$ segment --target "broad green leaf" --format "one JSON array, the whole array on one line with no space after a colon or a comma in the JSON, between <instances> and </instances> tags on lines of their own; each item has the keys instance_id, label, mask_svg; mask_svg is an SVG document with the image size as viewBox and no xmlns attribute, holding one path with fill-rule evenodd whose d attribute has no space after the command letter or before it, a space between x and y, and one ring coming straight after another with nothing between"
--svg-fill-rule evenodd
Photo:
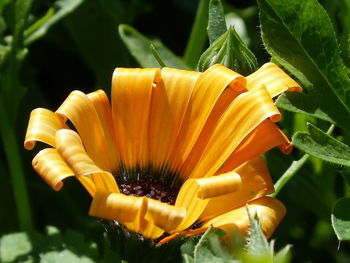
<instances>
[{"instance_id":1,"label":"broad green leaf","mask_svg":"<svg viewBox=\"0 0 350 263\"><path fill-rule=\"evenodd\" d=\"M44 36L51 26L52 26L67 15L75 10L84 0L60 0L55 2L54 2L53 6L48 11L46 15L41 19L40 19L25 31L24 34L25 39L24 41L25 45L29 45L36 40Z\"/></svg>"},{"instance_id":2,"label":"broad green leaf","mask_svg":"<svg viewBox=\"0 0 350 263\"><path fill-rule=\"evenodd\" d=\"M347 198L343 198L338 200L335 204L333 208L331 219L333 228L337 236L337 237L340 241L345 240L350 240L350 208L349 210L350 204L350 199L348 196Z\"/></svg>"},{"instance_id":3,"label":"broad green leaf","mask_svg":"<svg viewBox=\"0 0 350 263\"><path fill-rule=\"evenodd\" d=\"M32 251L32 245L30 239L30 237L25 233L12 233L14 234L10 234L2 236L0 240L0 262L6 263L9 262L14 262L18 260L21 257L26 255Z\"/></svg>"},{"instance_id":4,"label":"broad green leaf","mask_svg":"<svg viewBox=\"0 0 350 263\"><path fill-rule=\"evenodd\" d=\"M309 133L303 132L298 132L293 136L292 143L294 146L305 152L322 160L341 165L350 166L350 147L343 143L328 135L324 132L308 122L308 129Z\"/></svg>"},{"instance_id":5,"label":"broad green leaf","mask_svg":"<svg viewBox=\"0 0 350 263\"><path fill-rule=\"evenodd\" d=\"M325 11L316 0L308 0L300 1L288 0L284 1L274 0L258 0L260 15L261 29L263 42L267 50L273 57L273 59L283 66L290 72L295 75L307 90L315 99L321 110L325 113L340 126L346 129L350 127L350 82L346 72L345 67L341 59L338 45L331 22Z\"/></svg>"},{"instance_id":6,"label":"broad green leaf","mask_svg":"<svg viewBox=\"0 0 350 263\"><path fill-rule=\"evenodd\" d=\"M122 39L132 55L142 67L159 67L159 63L154 57L151 50L151 45L153 45L159 54L161 58L164 62L166 66L171 67L182 69L188 69L188 66L179 58L175 55L166 47L158 41L153 41L149 39L130 26L126 25L119 25L119 34Z\"/></svg>"},{"instance_id":7,"label":"broad green leaf","mask_svg":"<svg viewBox=\"0 0 350 263\"><path fill-rule=\"evenodd\" d=\"M294 92L288 92L290 93L285 93L278 97L276 101L276 106L282 109L297 113L301 113L310 116L327 121L333 124L336 122L330 118L321 108L321 107L315 99L314 97L304 93Z\"/></svg>"},{"instance_id":8,"label":"broad green leaf","mask_svg":"<svg viewBox=\"0 0 350 263\"><path fill-rule=\"evenodd\" d=\"M225 34L221 35L202 55L198 63L198 67L199 71L204 71L211 66L215 64L221 64L243 75L248 75L253 72L257 69L257 60L255 56L242 41L234 29L235 28L230 27Z\"/></svg>"},{"instance_id":9,"label":"broad green leaf","mask_svg":"<svg viewBox=\"0 0 350 263\"><path fill-rule=\"evenodd\" d=\"M208 34L209 42L211 44L218 38L227 31L226 21L225 20L225 16L222 4L220 0L211 0L209 3L209 11L208 26L207 30Z\"/></svg>"}]
</instances>

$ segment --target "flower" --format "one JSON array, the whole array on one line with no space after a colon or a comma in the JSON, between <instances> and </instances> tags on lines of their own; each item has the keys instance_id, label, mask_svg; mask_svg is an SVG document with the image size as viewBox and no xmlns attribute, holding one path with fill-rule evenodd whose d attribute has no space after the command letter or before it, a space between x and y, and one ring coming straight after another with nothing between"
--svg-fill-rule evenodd
<instances>
[{"instance_id":1,"label":"flower","mask_svg":"<svg viewBox=\"0 0 350 263\"><path fill-rule=\"evenodd\" d=\"M75 176L92 196L90 215L119 222L131 231L141 233L145 238L156 239L165 234L202 232L211 225L227 231L234 229L246 232L249 224L246 203L251 212L259 215L263 231L268 238L285 215L285 208L279 201L266 195L274 191L273 184L261 154L276 146L287 153L291 150L290 142L275 124L282 117L271 99L286 90L302 91L298 84L273 63L267 63L250 76L245 77L221 65L214 65L203 73L169 68L152 68L138 69L117 68L113 73L111 103L103 90L85 94L77 90L72 92L56 112L41 108L34 109L30 116L24 145L26 149L33 149L37 140L51 146L40 151L34 158L32 164L37 173L55 190L60 190L66 177Z\"/></svg>"}]
</instances>

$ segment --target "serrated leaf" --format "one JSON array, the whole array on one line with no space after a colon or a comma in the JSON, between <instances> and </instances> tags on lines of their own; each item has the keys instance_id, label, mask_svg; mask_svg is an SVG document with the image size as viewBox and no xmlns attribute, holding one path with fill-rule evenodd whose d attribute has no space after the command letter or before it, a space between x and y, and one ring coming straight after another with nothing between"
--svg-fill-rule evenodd
<instances>
[{"instance_id":1,"label":"serrated leaf","mask_svg":"<svg viewBox=\"0 0 350 263\"><path fill-rule=\"evenodd\" d=\"M9 262L13 262L17 259L18 260L21 256L25 256L26 255L32 251L32 245L30 241L30 239L26 233L14 233L6 235L5 235L1 237L0 242L0 262L6 263Z\"/></svg>"},{"instance_id":2,"label":"serrated leaf","mask_svg":"<svg viewBox=\"0 0 350 263\"><path fill-rule=\"evenodd\" d=\"M218 38L227 31L227 28L225 18L224 10L222 4L220 0L211 0L209 3L209 10L208 25L207 29L209 41L210 45L211 44Z\"/></svg>"},{"instance_id":3,"label":"serrated leaf","mask_svg":"<svg viewBox=\"0 0 350 263\"><path fill-rule=\"evenodd\" d=\"M279 96L276 101L276 106L282 109L293 112L300 113L323 120L327 121L333 124L336 122L328 116L328 114L323 111L313 96L304 93L294 92L288 92L290 93L285 93Z\"/></svg>"},{"instance_id":4,"label":"serrated leaf","mask_svg":"<svg viewBox=\"0 0 350 263\"><path fill-rule=\"evenodd\" d=\"M315 99L325 113L339 125L346 129L350 127L350 83L349 78L346 73L345 67L341 59L338 45L331 22L325 11L316 0L308 0L300 1L288 0L284 1L274 0L258 0L260 15L261 29L263 42L267 50L273 57L273 59L283 66L295 76Z\"/></svg>"},{"instance_id":5,"label":"serrated leaf","mask_svg":"<svg viewBox=\"0 0 350 263\"><path fill-rule=\"evenodd\" d=\"M199 71L204 71L211 66L215 64L221 64L243 75L248 75L253 72L257 69L257 60L255 56L242 41L232 26L226 32L226 33L222 35L215 41L212 44L201 56L198 63L198 67Z\"/></svg>"},{"instance_id":6,"label":"serrated leaf","mask_svg":"<svg viewBox=\"0 0 350 263\"><path fill-rule=\"evenodd\" d=\"M55 24L60 20L75 10L84 0L60 0L55 2L46 15L41 19L40 19L30 27L24 32L25 39L24 40L24 44L27 45L44 36L49 29L51 27Z\"/></svg>"},{"instance_id":7,"label":"serrated leaf","mask_svg":"<svg viewBox=\"0 0 350 263\"><path fill-rule=\"evenodd\" d=\"M154 57L151 51L151 43L155 47L165 65L171 67L182 69L190 69L186 64L159 41L152 41L130 26L126 25L119 25L119 34L121 38L124 42L131 54L142 67L158 67L160 66L158 62Z\"/></svg>"},{"instance_id":8,"label":"serrated leaf","mask_svg":"<svg viewBox=\"0 0 350 263\"><path fill-rule=\"evenodd\" d=\"M270 253L269 244L261 229L261 227L259 219L257 215L257 214L252 215L249 211L248 206L247 207L250 225L249 226L249 235L247 241L246 247L247 251L247 254L261 256Z\"/></svg>"},{"instance_id":9,"label":"serrated leaf","mask_svg":"<svg viewBox=\"0 0 350 263\"><path fill-rule=\"evenodd\" d=\"M350 240L350 208L349 210L350 204L350 199L348 196L347 198L343 198L338 200L334 206L333 209L331 217L332 223L333 228L337 236L337 237L340 241L345 240Z\"/></svg>"},{"instance_id":10,"label":"serrated leaf","mask_svg":"<svg viewBox=\"0 0 350 263\"><path fill-rule=\"evenodd\" d=\"M298 132L293 136L292 143L294 146L307 153L311 155L326 161L341 165L350 166L350 147L343 143L328 135L320 129L309 123L308 124L308 133L302 132Z\"/></svg>"}]
</instances>

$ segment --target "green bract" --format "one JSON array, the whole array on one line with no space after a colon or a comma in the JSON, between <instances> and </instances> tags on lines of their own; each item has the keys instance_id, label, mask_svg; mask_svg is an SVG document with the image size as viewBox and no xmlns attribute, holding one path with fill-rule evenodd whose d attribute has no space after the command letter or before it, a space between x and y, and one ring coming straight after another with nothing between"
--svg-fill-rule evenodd
<instances>
[{"instance_id":1,"label":"green bract","mask_svg":"<svg viewBox=\"0 0 350 263\"><path fill-rule=\"evenodd\" d=\"M248 75L253 72L257 69L257 60L255 56L246 46L240 38L232 26L225 33L212 43L212 44L202 55L199 60L198 65L198 70L203 71L215 64L221 64L243 75Z\"/></svg>"}]
</instances>

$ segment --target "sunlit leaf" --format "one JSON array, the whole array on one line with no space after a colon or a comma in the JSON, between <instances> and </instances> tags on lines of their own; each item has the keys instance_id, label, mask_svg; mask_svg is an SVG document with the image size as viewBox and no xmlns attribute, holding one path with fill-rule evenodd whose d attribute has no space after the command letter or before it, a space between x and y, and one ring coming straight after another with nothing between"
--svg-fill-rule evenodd
<instances>
[{"instance_id":1,"label":"sunlit leaf","mask_svg":"<svg viewBox=\"0 0 350 263\"><path fill-rule=\"evenodd\" d=\"M28 255L32 250L32 245L30 241L30 237L25 233L13 233L15 234L10 234L2 236L0 239L0 262L6 263L11 262L15 262L16 258L18 260L20 257Z\"/></svg>"},{"instance_id":2,"label":"sunlit leaf","mask_svg":"<svg viewBox=\"0 0 350 263\"><path fill-rule=\"evenodd\" d=\"M336 234L338 239L342 241L343 240L350 240L350 211L349 206L350 208L350 199L348 196L347 198L343 198L338 200L334 206L333 209L331 218L332 220L332 225Z\"/></svg>"},{"instance_id":3,"label":"sunlit leaf","mask_svg":"<svg viewBox=\"0 0 350 263\"><path fill-rule=\"evenodd\" d=\"M308 129L309 133L303 132L298 132L293 136L292 143L294 146L307 153L311 155L326 161L341 165L350 166L350 147L343 143L328 135L320 129L309 123L308 124Z\"/></svg>"},{"instance_id":4,"label":"sunlit leaf","mask_svg":"<svg viewBox=\"0 0 350 263\"><path fill-rule=\"evenodd\" d=\"M350 82L346 72L345 67L341 59L339 48L331 22L325 11L316 0L308 0L300 1L288 0L284 1L274 0L258 0L259 5L262 36L263 42L267 50L273 57L274 61L278 62L299 79L301 83L320 106L321 110L327 114L331 119L344 128L350 128Z\"/></svg>"},{"instance_id":5,"label":"sunlit leaf","mask_svg":"<svg viewBox=\"0 0 350 263\"><path fill-rule=\"evenodd\" d=\"M151 43L155 48L164 62L166 66L171 67L182 69L188 69L189 67L179 58L175 55L166 47L158 41L153 41L149 39L130 26L126 25L119 25L119 34L122 39L132 55L142 67L159 67L159 64L152 53L151 48Z\"/></svg>"}]
</instances>

